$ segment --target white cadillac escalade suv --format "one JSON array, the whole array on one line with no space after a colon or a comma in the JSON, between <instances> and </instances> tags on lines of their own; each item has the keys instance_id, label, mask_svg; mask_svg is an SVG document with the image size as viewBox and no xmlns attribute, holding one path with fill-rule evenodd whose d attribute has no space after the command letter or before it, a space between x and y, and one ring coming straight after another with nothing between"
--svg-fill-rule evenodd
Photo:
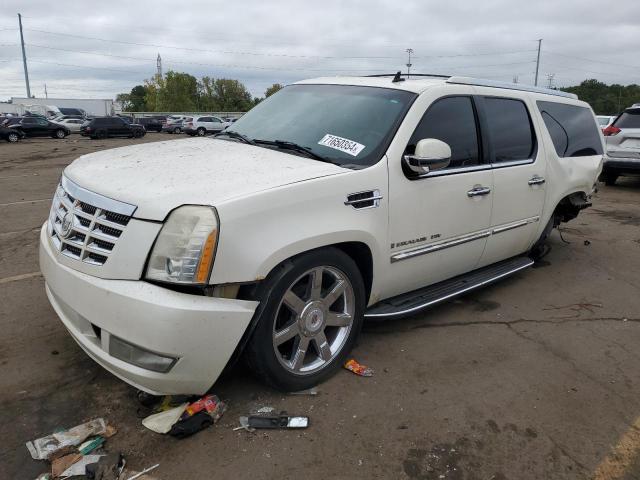
<instances>
[{"instance_id":1,"label":"white cadillac escalade suv","mask_svg":"<svg viewBox=\"0 0 640 480\"><path fill-rule=\"evenodd\" d=\"M591 108L568 93L458 77L413 77L391 76L314 79L293 84L268 98L216 137L166 141L102 151L80 157L65 169L40 239L40 261L49 300L66 328L89 356L117 376L144 391L158 394L205 393L225 367L242 353L259 378L286 392L307 388L327 378L344 362L366 319L395 319L418 312L434 304L529 267L552 228L586 208L602 166L603 140Z\"/></svg>"}]
</instances>

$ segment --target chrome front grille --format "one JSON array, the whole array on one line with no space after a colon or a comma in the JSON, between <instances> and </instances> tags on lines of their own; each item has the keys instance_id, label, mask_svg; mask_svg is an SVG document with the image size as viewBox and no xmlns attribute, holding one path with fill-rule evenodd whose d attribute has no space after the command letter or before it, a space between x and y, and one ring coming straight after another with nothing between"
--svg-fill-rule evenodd
<instances>
[{"instance_id":1,"label":"chrome front grille","mask_svg":"<svg viewBox=\"0 0 640 480\"><path fill-rule=\"evenodd\" d=\"M48 232L53 246L65 256L93 265L100 266L107 261L117 242L123 233L136 207L131 205L108 198L82 188L63 177L55 192L48 222Z\"/></svg>"}]
</instances>

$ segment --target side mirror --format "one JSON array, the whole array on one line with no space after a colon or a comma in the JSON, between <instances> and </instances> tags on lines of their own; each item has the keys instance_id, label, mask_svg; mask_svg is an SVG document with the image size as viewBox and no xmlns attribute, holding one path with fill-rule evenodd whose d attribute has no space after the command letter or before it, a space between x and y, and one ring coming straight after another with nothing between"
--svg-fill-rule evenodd
<instances>
[{"instance_id":1,"label":"side mirror","mask_svg":"<svg viewBox=\"0 0 640 480\"><path fill-rule=\"evenodd\" d=\"M431 138L421 140L417 143L414 155L404 155L403 159L407 167L416 174L423 175L435 170L446 168L450 164L451 154L451 149L449 145L441 140Z\"/></svg>"}]
</instances>

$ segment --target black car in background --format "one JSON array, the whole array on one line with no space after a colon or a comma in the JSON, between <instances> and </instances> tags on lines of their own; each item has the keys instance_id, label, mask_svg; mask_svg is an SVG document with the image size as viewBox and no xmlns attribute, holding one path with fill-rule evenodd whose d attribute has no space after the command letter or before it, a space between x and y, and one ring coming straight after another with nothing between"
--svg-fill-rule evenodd
<instances>
[{"instance_id":1,"label":"black car in background","mask_svg":"<svg viewBox=\"0 0 640 480\"><path fill-rule=\"evenodd\" d=\"M124 119L116 116L117 117L96 117L83 124L80 131L83 136L87 136L93 139L100 138L105 138L119 136L140 138L145 135L146 131L142 125L128 122Z\"/></svg>"},{"instance_id":2,"label":"black car in background","mask_svg":"<svg viewBox=\"0 0 640 480\"><path fill-rule=\"evenodd\" d=\"M137 123L143 125L146 131L150 131L161 132L163 125L159 119L150 117L145 117L137 119Z\"/></svg>"},{"instance_id":3,"label":"black car in background","mask_svg":"<svg viewBox=\"0 0 640 480\"><path fill-rule=\"evenodd\" d=\"M12 128L0 127L0 139L3 139L10 143L15 143L25 137L25 135L22 131Z\"/></svg>"},{"instance_id":4,"label":"black car in background","mask_svg":"<svg viewBox=\"0 0 640 480\"><path fill-rule=\"evenodd\" d=\"M9 126L10 129L15 129L24 133L28 137L50 137L62 139L71 134L69 129L62 125L51 122L42 117L36 116L23 116L20 121Z\"/></svg>"}]
</instances>

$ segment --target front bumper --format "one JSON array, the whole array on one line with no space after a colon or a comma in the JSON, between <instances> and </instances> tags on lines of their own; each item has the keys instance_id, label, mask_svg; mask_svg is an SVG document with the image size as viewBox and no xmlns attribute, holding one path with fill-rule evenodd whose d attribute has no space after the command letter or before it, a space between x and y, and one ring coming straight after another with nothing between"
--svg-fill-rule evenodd
<instances>
[{"instance_id":1,"label":"front bumper","mask_svg":"<svg viewBox=\"0 0 640 480\"><path fill-rule=\"evenodd\" d=\"M71 335L89 356L106 369L131 385L153 394L203 394L212 386L226 365L246 330L257 306L257 302L199 296L179 293L142 281L101 279L82 273L60 264L57 260L57 253L51 249L44 225L40 238L40 267L46 282L45 290L52 306ZM168 373L160 373L140 368L109 355L109 342L112 335L149 351L179 359Z\"/></svg>"}]
</instances>

